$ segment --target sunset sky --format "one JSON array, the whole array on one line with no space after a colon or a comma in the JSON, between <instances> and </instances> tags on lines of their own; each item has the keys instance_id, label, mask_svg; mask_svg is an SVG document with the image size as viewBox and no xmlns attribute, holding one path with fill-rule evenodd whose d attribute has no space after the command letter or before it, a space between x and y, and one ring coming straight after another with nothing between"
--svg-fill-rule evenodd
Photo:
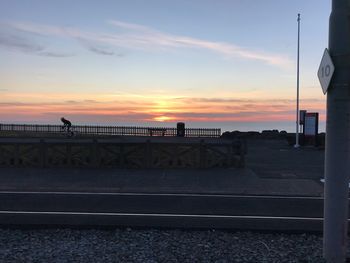
<instances>
[{"instance_id":1,"label":"sunset sky","mask_svg":"<svg viewBox=\"0 0 350 263\"><path fill-rule=\"evenodd\" d=\"M56 0L0 0L0 123L33 123L56 124L62 116L72 120L73 124L144 125L174 126L177 121L185 121L188 127L217 127L226 130L245 130L282 129L293 131L295 123L297 28L297 14L301 13L301 40L300 79L301 109L320 112L323 130L325 115L325 97L322 92L316 75L323 51L328 42L328 19L331 7L330 0L177 0L122 1L118 0L84 1Z\"/></svg>"}]
</instances>

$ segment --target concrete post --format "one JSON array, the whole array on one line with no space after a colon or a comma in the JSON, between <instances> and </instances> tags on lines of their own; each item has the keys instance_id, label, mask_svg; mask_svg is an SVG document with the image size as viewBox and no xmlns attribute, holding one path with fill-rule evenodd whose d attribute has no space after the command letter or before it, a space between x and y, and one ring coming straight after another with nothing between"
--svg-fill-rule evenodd
<instances>
[{"instance_id":1,"label":"concrete post","mask_svg":"<svg viewBox=\"0 0 350 263\"><path fill-rule=\"evenodd\" d=\"M332 0L332 12L330 17L329 30L329 50L335 66L335 71L327 93L327 117L326 140L325 177L324 232L324 256L327 262L344 262L346 257L348 222L348 187L350 168L350 65L350 0Z\"/></svg>"}]
</instances>

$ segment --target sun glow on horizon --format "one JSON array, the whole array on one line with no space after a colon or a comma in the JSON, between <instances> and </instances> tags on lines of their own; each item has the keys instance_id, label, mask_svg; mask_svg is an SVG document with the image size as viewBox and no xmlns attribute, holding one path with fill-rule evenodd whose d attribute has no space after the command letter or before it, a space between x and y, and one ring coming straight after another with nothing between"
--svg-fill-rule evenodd
<instances>
[{"instance_id":1,"label":"sun glow on horizon","mask_svg":"<svg viewBox=\"0 0 350 263\"><path fill-rule=\"evenodd\" d=\"M14 92L0 89L1 100L0 105L0 123L22 122L27 123L35 122L50 123L56 122L62 116L66 116L76 123L123 123L132 122L136 123L159 122L175 122L179 121L188 122L244 122L293 121L295 117L295 100L285 93L273 94L271 96L231 91L230 93L222 92L207 94L183 94L177 91L165 94L161 91L153 90L146 92L100 92L86 92L82 94L78 92L62 92L58 91L36 92ZM320 120L325 120L325 99L322 95L312 97L304 95L300 102L301 109L305 109L311 112L320 112Z\"/></svg>"},{"instance_id":2,"label":"sun glow on horizon","mask_svg":"<svg viewBox=\"0 0 350 263\"><path fill-rule=\"evenodd\" d=\"M32 93L28 94L24 93L20 97L15 93L2 92L2 100L0 104L0 116L1 122L20 122L29 123L33 122L52 123L57 121L62 115L70 118L76 123L117 123L132 122L136 123L181 121L188 122L244 122L293 121L295 117L295 100L282 97L274 99L256 98L246 97L245 99L235 96L201 97L195 96L191 97L171 96L164 96L150 93L144 96L137 96L125 94L118 96L114 94L91 94L87 93L83 95L71 93ZM301 99L301 108L310 111L320 112L320 119L325 120L325 98ZM45 102L41 100L45 96Z\"/></svg>"},{"instance_id":3,"label":"sun glow on horizon","mask_svg":"<svg viewBox=\"0 0 350 263\"><path fill-rule=\"evenodd\" d=\"M175 118L171 117L163 116L156 116L158 117L154 117L153 120L159 122L173 121Z\"/></svg>"}]
</instances>

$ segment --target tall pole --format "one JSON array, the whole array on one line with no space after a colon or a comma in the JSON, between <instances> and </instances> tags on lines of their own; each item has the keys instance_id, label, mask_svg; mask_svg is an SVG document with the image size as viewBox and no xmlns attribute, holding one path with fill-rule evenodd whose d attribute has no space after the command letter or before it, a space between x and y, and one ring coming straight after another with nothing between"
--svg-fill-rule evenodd
<instances>
[{"instance_id":1,"label":"tall pole","mask_svg":"<svg viewBox=\"0 0 350 263\"><path fill-rule=\"evenodd\" d=\"M300 42L300 14L298 14L297 23L298 21L298 34L297 53L297 99L296 118L296 142L294 146L296 148L300 147L299 142L299 60Z\"/></svg>"},{"instance_id":2,"label":"tall pole","mask_svg":"<svg viewBox=\"0 0 350 263\"><path fill-rule=\"evenodd\" d=\"M327 262L344 262L346 258L347 244L348 218L348 197L349 191L348 187L350 168L350 58L350 15L350 0L332 0L332 12L330 16L329 27L329 51L333 61L335 68L334 74L327 93L327 115L326 138L325 169L324 234L324 256Z\"/></svg>"}]
</instances>

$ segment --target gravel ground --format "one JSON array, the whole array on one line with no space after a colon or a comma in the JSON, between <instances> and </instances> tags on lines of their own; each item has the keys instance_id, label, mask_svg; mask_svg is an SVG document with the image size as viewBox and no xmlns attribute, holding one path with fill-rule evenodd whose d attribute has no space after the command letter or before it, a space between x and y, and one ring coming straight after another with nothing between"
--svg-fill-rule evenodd
<instances>
[{"instance_id":1,"label":"gravel ground","mask_svg":"<svg viewBox=\"0 0 350 263\"><path fill-rule=\"evenodd\" d=\"M19 263L42 262L128 262L222 262L322 262L322 237L317 235L301 234L278 234L243 232L231 232L208 230L182 230L128 229L99 230L55 229L29 230L25 229L0 229L0 263L13 262Z\"/></svg>"}]
</instances>

